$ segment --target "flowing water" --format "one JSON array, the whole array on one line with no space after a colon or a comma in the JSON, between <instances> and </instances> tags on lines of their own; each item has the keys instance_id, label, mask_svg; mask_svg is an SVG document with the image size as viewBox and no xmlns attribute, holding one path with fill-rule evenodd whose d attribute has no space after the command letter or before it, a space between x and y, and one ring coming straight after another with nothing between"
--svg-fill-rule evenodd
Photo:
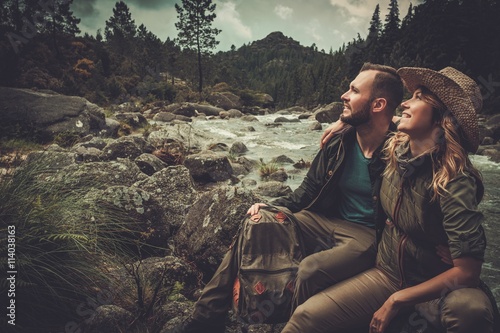
<instances>
[{"instance_id":1,"label":"flowing water","mask_svg":"<svg viewBox=\"0 0 500 333\"><path fill-rule=\"evenodd\" d=\"M308 128L315 121L307 120L296 122L283 123L277 127L274 123L274 119L281 115L271 114L273 115L257 116L260 122L245 122L238 119L201 121L196 119L192 125L194 129L211 133L208 135L214 139L209 143L220 142L230 146L237 141L243 142L249 150L244 156L250 159L258 161L261 159L266 163L276 156L285 155L296 162L302 159L307 162L311 162L319 149L319 141L323 131L314 131ZM500 179L500 164L489 161L487 157L475 155L471 157L474 164L482 173L485 186L485 195L480 207L485 217L484 224L488 240L488 245L482 273L482 278L491 288L498 302L500 302ZM291 164L287 164L282 167L287 171L290 177L286 183L292 189L298 188L307 170L297 170ZM256 170L246 178L259 179L258 171ZM293 119L297 116L290 115L286 118ZM249 130L249 126L253 127L254 131ZM322 124L325 129L327 124Z\"/></svg>"}]
</instances>

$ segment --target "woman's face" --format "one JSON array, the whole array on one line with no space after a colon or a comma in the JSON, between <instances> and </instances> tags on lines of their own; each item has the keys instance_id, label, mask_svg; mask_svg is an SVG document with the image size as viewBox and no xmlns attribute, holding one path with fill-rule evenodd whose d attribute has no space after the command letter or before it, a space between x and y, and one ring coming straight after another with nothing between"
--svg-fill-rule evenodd
<instances>
[{"instance_id":1,"label":"woman's face","mask_svg":"<svg viewBox=\"0 0 500 333\"><path fill-rule=\"evenodd\" d=\"M398 130L407 134L414 139L421 139L432 138L434 131L438 126L433 118L433 107L422 98L422 93L421 89L417 89L413 94L412 98L402 103L401 105L403 109L402 117L398 126Z\"/></svg>"}]
</instances>

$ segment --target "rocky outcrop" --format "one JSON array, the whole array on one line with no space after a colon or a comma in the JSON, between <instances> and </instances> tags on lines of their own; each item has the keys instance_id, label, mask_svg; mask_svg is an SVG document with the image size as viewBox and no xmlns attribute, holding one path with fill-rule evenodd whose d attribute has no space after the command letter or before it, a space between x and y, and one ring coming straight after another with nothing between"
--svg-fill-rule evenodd
<instances>
[{"instance_id":1,"label":"rocky outcrop","mask_svg":"<svg viewBox=\"0 0 500 333\"><path fill-rule=\"evenodd\" d=\"M242 102L240 98L236 95L230 92L213 92L208 98L208 102L213 105L226 110L234 109L238 109L242 107Z\"/></svg>"},{"instance_id":2,"label":"rocky outcrop","mask_svg":"<svg viewBox=\"0 0 500 333\"><path fill-rule=\"evenodd\" d=\"M189 170L194 180L202 183L213 182L218 182L230 179L233 174L233 171L230 163L226 155L207 150L196 154L190 155L185 159L184 164Z\"/></svg>"},{"instance_id":3,"label":"rocky outcrop","mask_svg":"<svg viewBox=\"0 0 500 333\"><path fill-rule=\"evenodd\" d=\"M34 91L35 90L0 87L0 131L3 137L14 137L23 136L43 143L51 141L60 134L73 134L82 137L91 133L99 133L108 129L106 125L105 116L101 108L81 97L61 95L57 93Z\"/></svg>"},{"instance_id":4,"label":"rocky outcrop","mask_svg":"<svg viewBox=\"0 0 500 333\"><path fill-rule=\"evenodd\" d=\"M202 195L191 207L182 226L174 237L176 249L180 254L195 262L200 269L206 274L205 279L209 279L227 251L232 241L249 206L249 203L260 202L261 200L251 192L235 187L229 186L215 189Z\"/></svg>"},{"instance_id":5,"label":"rocky outcrop","mask_svg":"<svg viewBox=\"0 0 500 333\"><path fill-rule=\"evenodd\" d=\"M334 102L316 110L313 115L318 122L323 123L330 123L334 122L338 120L343 110L343 104L339 102Z\"/></svg>"}]
</instances>

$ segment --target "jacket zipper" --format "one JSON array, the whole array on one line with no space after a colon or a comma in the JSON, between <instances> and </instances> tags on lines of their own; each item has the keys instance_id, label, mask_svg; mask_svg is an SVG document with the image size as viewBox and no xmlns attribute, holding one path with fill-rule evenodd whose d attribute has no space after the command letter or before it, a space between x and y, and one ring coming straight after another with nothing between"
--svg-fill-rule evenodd
<instances>
[{"instance_id":1,"label":"jacket zipper","mask_svg":"<svg viewBox=\"0 0 500 333\"><path fill-rule=\"evenodd\" d=\"M407 235L404 233L399 242L398 247L398 259L400 279L400 285L401 289L406 283L404 275L404 270L403 266L404 262L404 254L405 246L407 239ZM400 187L398 193L396 204L394 208L393 217L393 224L397 227L399 211L401 206L403 190L404 180L404 175L403 175Z\"/></svg>"}]
</instances>

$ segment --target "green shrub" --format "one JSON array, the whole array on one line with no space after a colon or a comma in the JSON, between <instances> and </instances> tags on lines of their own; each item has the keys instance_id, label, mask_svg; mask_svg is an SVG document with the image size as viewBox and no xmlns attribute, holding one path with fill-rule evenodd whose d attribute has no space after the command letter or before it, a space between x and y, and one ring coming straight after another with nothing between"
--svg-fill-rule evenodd
<instances>
[{"instance_id":1,"label":"green shrub","mask_svg":"<svg viewBox=\"0 0 500 333\"><path fill-rule=\"evenodd\" d=\"M6 181L0 183L0 246L1 253L8 254L7 231L15 230L15 253L13 266L9 267L6 259L2 259L3 271L16 270L16 303L19 314L15 325L23 332L41 332L52 331L54 327L62 327L74 317L81 321L82 317L77 317L77 306L83 301L95 298L98 291L109 287L112 283L106 272L118 258L130 258L135 239L141 238L129 227L134 223L126 212L109 203L97 202L88 199L87 193L97 184L91 178L78 188L70 188L61 182L48 183L45 179L55 172L50 167L50 161L44 153L40 157L32 158L29 164L24 164ZM7 281L2 279L0 287L2 295L7 295L8 286ZM8 318L4 315L2 321Z\"/></svg>"},{"instance_id":2,"label":"green shrub","mask_svg":"<svg viewBox=\"0 0 500 333\"><path fill-rule=\"evenodd\" d=\"M277 164L272 162L268 163L264 163L262 158L261 157L259 168L258 167L260 177L265 179L266 178L267 178L272 174L279 170L279 168Z\"/></svg>"}]
</instances>

